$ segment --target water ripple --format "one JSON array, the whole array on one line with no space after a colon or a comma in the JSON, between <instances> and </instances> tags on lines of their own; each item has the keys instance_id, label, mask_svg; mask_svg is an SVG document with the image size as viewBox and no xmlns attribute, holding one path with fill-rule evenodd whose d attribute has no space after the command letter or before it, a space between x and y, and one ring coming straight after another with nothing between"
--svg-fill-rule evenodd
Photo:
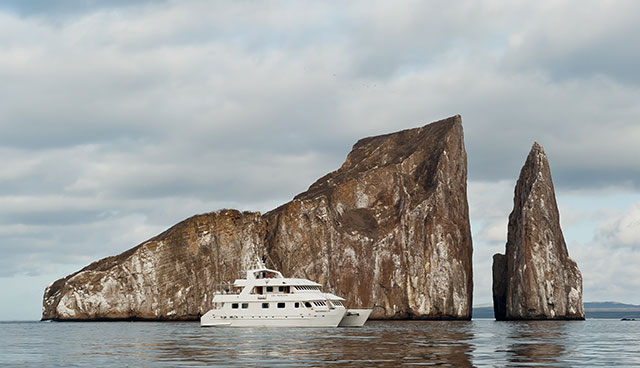
<instances>
[{"instance_id":1,"label":"water ripple","mask_svg":"<svg viewBox=\"0 0 640 368\"><path fill-rule=\"evenodd\" d=\"M486 366L539 367L640 365L640 357L637 349L640 344L640 322L627 322L612 320L513 322L498 322L491 320L469 321L396 321L388 322L370 321L362 328L325 329L321 328L282 329L274 328L200 328L197 323L136 323L126 322L104 323L66 323L0 322L0 366L101 366L105 367L136 366L168 367L219 366L239 367L270 366L278 367L323 366L351 367L370 366L429 366L482 367Z\"/></svg>"}]
</instances>

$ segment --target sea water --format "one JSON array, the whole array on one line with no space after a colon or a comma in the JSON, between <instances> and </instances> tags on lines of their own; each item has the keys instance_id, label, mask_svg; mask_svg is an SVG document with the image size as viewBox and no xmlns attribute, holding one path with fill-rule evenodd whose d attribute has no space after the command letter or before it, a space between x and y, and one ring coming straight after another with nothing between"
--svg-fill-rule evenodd
<instances>
[{"instance_id":1,"label":"sea water","mask_svg":"<svg viewBox=\"0 0 640 368\"><path fill-rule=\"evenodd\" d=\"M362 328L201 328L197 322L83 322L79 323L33 322L0 322L0 366L57 367L126 367L228 366L233 367L260 366L289 367L312 366L406 366L439 365L460 367L511 366L593 367L598 366L640 366L640 321L625 321L609 319L576 321L498 322L488 318L469 321L370 321Z\"/></svg>"}]
</instances>

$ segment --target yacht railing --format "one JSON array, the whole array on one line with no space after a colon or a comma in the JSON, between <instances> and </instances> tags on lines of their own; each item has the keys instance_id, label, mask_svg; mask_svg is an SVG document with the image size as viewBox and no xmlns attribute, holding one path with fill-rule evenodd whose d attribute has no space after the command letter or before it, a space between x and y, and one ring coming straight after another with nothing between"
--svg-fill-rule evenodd
<instances>
[{"instance_id":1,"label":"yacht railing","mask_svg":"<svg viewBox=\"0 0 640 368\"><path fill-rule=\"evenodd\" d=\"M236 295L240 294L243 288L244 287L238 286L234 284L216 284L215 286L214 293L220 295Z\"/></svg>"}]
</instances>

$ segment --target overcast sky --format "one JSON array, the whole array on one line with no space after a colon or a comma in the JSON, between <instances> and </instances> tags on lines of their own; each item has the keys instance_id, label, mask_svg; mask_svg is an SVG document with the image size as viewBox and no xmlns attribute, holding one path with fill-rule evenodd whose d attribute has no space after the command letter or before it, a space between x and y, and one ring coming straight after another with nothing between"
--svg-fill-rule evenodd
<instances>
[{"instance_id":1,"label":"overcast sky","mask_svg":"<svg viewBox=\"0 0 640 368\"><path fill-rule=\"evenodd\" d=\"M119 254L191 215L226 208L266 211L293 198L321 176L339 167L357 139L414 127L461 113L468 157L470 207L474 245L474 305L491 302L491 256L505 249L507 217L513 206L513 187L533 141L541 142L549 156L567 247L584 275L584 301L609 300L640 304L640 50L638 45L640 1L462 1L350 2L264 1L15 1L0 4L0 193L0 320L39 320L45 285L102 257Z\"/></svg>"}]
</instances>

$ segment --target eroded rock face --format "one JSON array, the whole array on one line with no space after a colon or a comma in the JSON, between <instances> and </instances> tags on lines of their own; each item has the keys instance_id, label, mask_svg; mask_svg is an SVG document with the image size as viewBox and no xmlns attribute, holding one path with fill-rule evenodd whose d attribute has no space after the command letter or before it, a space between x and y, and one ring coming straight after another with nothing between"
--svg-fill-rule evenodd
<instances>
[{"instance_id":1,"label":"eroded rock face","mask_svg":"<svg viewBox=\"0 0 640 368\"><path fill-rule=\"evenodd\" d=\"M176 225L159 235L117 256L106 258L96 262L75 273L57 281L46 288L43 303L43 319L78 320L134 319L197 319L202 312L210 309L215 286L225 280L234 280L238 275L238 271L251 261L263 255L262 243L265 233L265 226L259 213L224 210L207 214L194 216Z\"/></svg>"},{"instance_id":2,"label":"eroded rock face","mask_svg":"<svg viewBox=\"0 0 640 368\"><path fill-rule=\"evenodd\" d=\"M584 310L582 300L582 277L576 263L569 256L560 226L558 210L547 157L541 145L535 142L521 171L515 190L513 210L509 216L508 235L506 247L506 255L497 254L494 258L493 273L493 288L495 317L499 320L542 319L584 319Z\"/></svg>"},{"instance_id":3,"label":"eroded rock face","mask_svg":"<svg viewBox=\"0 0 640 368\"><path fill-rule=\"evenodd\" d=\"M472 294L472 249L466 192L466 158L460 117L455 117L420 128L359 140L340 169L323 177L289 203L265 215L268 220L268 247L271 258L285 274L310 278L322 283L357 306L374 307L372 318L470 318Z\"/></svg>"},{"instance_id":4,"label":"eroded rock face","mask_svg":"<svg viewBox=\"0 0 640 368\"><path fill-rule=\"evenodd\" d=\"M329 290L346 298L348 307L374 307L372 318L470 319L472 300L472 248L466 191L466 156L460 115L422 127L360 140L354 146L341 168L321 178L306 191L280 207L263 215L226 210L190 218L152 239L118 256L104 259L52 284L45 292L42 319L102 319L125 318L160 319L194 319L210 309L214 284L232 281L257 258L267 255L268 265L283 272L285 276L308 278L321 283Z\"/></svg>"}]
</instances>

